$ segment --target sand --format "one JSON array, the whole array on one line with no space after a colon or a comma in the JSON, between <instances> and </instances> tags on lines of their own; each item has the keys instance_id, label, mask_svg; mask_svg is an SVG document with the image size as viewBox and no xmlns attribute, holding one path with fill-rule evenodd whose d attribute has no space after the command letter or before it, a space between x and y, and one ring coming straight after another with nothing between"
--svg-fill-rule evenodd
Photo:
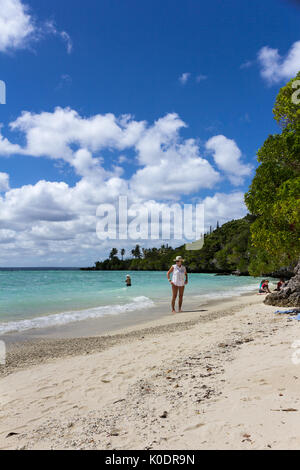
<instances>
[{"instance_id":1,"label":"sand","mask_svg":"<svg viewBox=\"0 0 300 470\"><path fill-rule=\"evenodd\" d=\"M294 359L300 358L292 344L300 338L300 323L285 316L273 315L276 308L263 305L261 296L252 295L240 297L174 316L168 315L158 320L100 337L59 340L45 340L11 346L8 357L8 367L0 369L0 449L106 449L110 450L137 449L300 449L300 399L299 395L300 367Z\"/></svg>"}]
</instances>

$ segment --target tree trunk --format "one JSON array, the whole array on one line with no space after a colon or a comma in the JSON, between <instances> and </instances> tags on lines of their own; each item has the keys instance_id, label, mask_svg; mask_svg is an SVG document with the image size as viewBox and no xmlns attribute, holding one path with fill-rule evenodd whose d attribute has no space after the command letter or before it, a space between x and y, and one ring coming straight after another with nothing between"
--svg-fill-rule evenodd
<instances>
[{"instance_id":1,"label":"tree trunk","mask_svg":"<svg viewBox=\"0 0 300 470\"><path fill-rule=\"evenodd\" d=\"M286 287L282 288L281 292L276 292L271 294L267 296L264 303L268 305L271 305L283 307L300 307L300 259L294 271L295 273L294 277L291 278Z\"/></svg>"}]
</instances>

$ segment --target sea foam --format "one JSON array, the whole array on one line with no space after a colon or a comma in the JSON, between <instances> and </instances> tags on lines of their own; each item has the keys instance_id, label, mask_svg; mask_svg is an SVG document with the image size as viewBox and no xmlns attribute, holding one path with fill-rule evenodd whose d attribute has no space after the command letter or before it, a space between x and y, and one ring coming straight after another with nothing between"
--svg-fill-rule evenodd
<instances>
[{"instance_id":1,"label":"sea foam","mask_svg":"<svg viewBox=\"0 0 300 470\"><path fill-rule=\"evenodd\" d=\"M154 302L147 297L141 296L132 299L132 302L122 305L107 305L79 311L71 311L47 315L39 317L17 321L13 321L5 323L0 323L0 335L9 333L26 331L27 330L44 328L63 325L70 323L91 319L95 319L111 315L118 315L127 312L146 309L150 308L154 306Z\"/></svg>"}]
</instances>

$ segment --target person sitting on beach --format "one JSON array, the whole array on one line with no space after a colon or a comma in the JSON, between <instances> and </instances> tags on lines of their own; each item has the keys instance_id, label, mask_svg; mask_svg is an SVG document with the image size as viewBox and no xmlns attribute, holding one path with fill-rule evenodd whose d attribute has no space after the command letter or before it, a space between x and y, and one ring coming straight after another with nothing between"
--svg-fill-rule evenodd
<instances>
[{"instance_id":1,"label":"person sitting on beach","mask_svg":"<svg viewBox=\"0 0 300 470\"><path fill-rule=\"evenodd\" d=\"M131 287L132 285L131 279L130 275L127 275L126 278L125 282L127 286L127 287Z\"/></svg>"},{"instance_id":2,"label":"person sitting on beach","mask_svg":"<svg viewBox=\"0 0 300 470\"><path fill-rule=\"evenodd\" d=\"M277 288L274 290L278 292L281 290L285 283L285 281L281 278L279 282L277 284Z\"/></svg>"},{"instance_id":3,"label":"person sitting on beach","mask_svg":"<svg viewBox=\"0 0 300 470\"><path fill-rule=\"evenodd\" d=\"M268 280L264 280L261 284L259 289L259 293L262 294L266 294L271 293L270 289L269 288L269 282Z\"/></svg>"},{"instance_id":4,"label":"person sitting on beach","mask_svg":"<svg viewBox=\"0 0 300 470\"><path fill-rule=\"evenodd\" d=\"M172 309L172 313L176 313L175 306L176 300L179 291L179 312L182 312L182 308L183 298L185 287L188 283L188 277L186 269L182 264L184 261L181 256L177 256L175 260L176 264L171 267L167 274L168 281L172 284L172 303L171 305ZM170 278L170 273L173 273L172 280Z\"/></svg>"}]
</instances>

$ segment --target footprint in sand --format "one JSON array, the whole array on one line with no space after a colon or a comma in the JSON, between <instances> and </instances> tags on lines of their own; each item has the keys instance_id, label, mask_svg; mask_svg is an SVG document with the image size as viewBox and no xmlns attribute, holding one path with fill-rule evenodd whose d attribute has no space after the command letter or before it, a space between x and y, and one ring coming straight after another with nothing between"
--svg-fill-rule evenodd
<instances>
[{"instance_id":1,"label":"footprint in sand","mask_svg":"<svg viewBox=\"0 0 300 470\"><path fill-rule=\"evenodd\" d=\"M265 379L261 379L260 381L259 379L259 384L263 386L264 385L269 385L268 382L267 383Z\"/></svg>"},{"instance_id":2,"label":"footprint in sand","mask_svg":"<svg viewBox=\"0 0 300 470\"><path fill-rule=\"evenodd\" d=\"M53 386L51 385L47 386L45 386L38 389L37 388L37 392L42 392L53 388Z\"/></svg>"},{"instance_id":3,"label":"footprint in sand","mask_svg":"<svg viewBox=\"0 0 300 470\"><path fill-rule=\"evenodd\" d=\"M199 423L193 426L187 427L189 428L184 429L184 432L195 430L200 428L201 427L205 426L205 423Z\"/></svg>"},{"instance_id":4,"label":"footprint in sand","mask_svg":"<svg viewBox=\"0 0 300 470\"><path fill-rule=\"evenodd\" d=\"M36 417L38 418L33 418L28 420L26 424L38 422L40 419L40 417ZM43 412L44 414L44 411Z\"/></svg>"}]
</instances>

